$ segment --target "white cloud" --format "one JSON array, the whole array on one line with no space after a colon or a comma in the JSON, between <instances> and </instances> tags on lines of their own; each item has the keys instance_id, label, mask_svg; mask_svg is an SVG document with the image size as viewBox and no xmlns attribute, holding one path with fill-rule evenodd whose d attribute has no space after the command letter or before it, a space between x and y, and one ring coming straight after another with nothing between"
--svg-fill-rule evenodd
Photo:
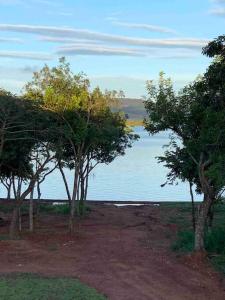
<instances>
[{"instance_id":1,"label":"white cloud","mask_svg":"<svg viewBox=\"0 0 225 300\"><path fill-rule=\"evenodd\" d=\"M134 23L122 22L114 20L111 21L113 21L112 24L119 26L125 27L133 29L141 29L146 30L152 32L164 33L177 34L177 32L169 28L158 26L148 24L138 23Z\"/></svg>"},{"instance_id":2,"label":"white cloud","mask_svg":"<svg viewBox=\"0 0 225 300\"><path fill-rule=\"evenodd\" d=\"M14 38L10 38L0 37L0 43L8 43L9 42L21 44L23 43L23 40L22 39Z\"/></svg>"},{"instance_id":3,"label":"white cloud","mask_svg":"<svg viewBox=\"0 0 225 300\"><path fill-rule=\"evenodd\" d=\"M191 50L184 51L180 51L172 49L165 50L160 48L148 49L144 48L126 48L110 47L102 45L98 45L89 43L80 43L75 44L69 44L58 48L55 54L68 56L81 55L89 55L112 56L133 56L146 57L156 59L191 59L195 58L199 56L199 52Z\"/></svg>"},{"instance_id":4,"label":"white cloud","mask_svg":"<svg viewBox=\"0 0 225 300\"><path fill-rule=\"evenodd\" d=\"M126 36L109 34L82 29L78 29L63 27L38 26L26 25L1 24L0 25L0 31L5 31L14 32L35 34L45 36L57 37L64 38L74 38L79 39L94 40L104 42L108 42L133 46L155 47L170 48L178 48L199 49L207 44L208 40L204 39L183 38L183 39L178 38L170 39L153 39L130 37Z\"/></svg>"},{"instance_id":5,"label":"white cloud","mask_svg":"<svg viewBox=\"0 0 225 300\"><path fill-rule=\"evenodd\" d=\"M27 52L9 51L0 51L0 57L6 58L10 58L27 59L36 60L47 61L52 59L53 58L52 56L45 53L33 52Z\"/></svg>"},{"instance_id":6,"label":"white cloud","mask_svg":"<svg viewBox=\"0 0 225 300\"><path fill-rule=\"evenodd\" d=\"M67 56L74 55L91 55L112 56L146 56L144 52L139 51L127 48L117 48L87 44L76 44L78 45L73 45L61 47L58 49L57 54L62 55L69 55Z\"/></svg>"},{"instance_id":7,"label":"white cloud","mask_svg":"<svg viewBox=\"0 0 225 300\"><path fill-rule=\"evenodd\" d=\"M59 7L63 5L60 2L44 0L29 0L29 4L27 0L0 0L0 5L12 5L28 7L35 5L40 5L52 7Z\"/></svg>"},{"instance_id":8,"label":"white cloud","mask_svg":"<svg viewBox=\"0 0 225 300\"><path fill-rule=\"evenodd\" d=\"M210 15L211 14L219 16L225 16L225 7L218 7L213 9L210 11Z\"/></svg>"},{"instance_id":9,"label":"white cloud","mask_svg":"<svg viewBox=\"0 0 225 300\"><path fill-rule=\"evenodd\" d=\"M44 42L57 43L61 43L66 44L89 43L91 42L93 44L101 44L101 42L96 40L80 39L72 38L58 37L46 36L42 36L37 39Z\"/></svg>"}]
</instances>

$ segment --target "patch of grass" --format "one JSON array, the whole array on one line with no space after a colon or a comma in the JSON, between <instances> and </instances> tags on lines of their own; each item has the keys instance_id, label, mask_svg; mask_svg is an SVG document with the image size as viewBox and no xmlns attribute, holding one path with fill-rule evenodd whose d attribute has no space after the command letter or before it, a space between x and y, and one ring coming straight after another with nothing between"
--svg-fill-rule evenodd
<instances>
[{"instance_id":1,"label":"patch of grass","mask_svg":"<svg viewBox=\"0 0 225 300\"><path fill-rule=\"evenodd\" d=\"M190 252L193 250L194 246L194 235L193 231L187 230L183 231L179 231L178 233L177 240L173 243L172 248L172 250L181 252L185 253Z\"/></svg>"},{"instance_id":2,"label":"patch of grass","mask_svg":"<svg viewBox=\"0 0 225 300\"><path fill-rule=\"evenodd\" d=\"M175 224L179 226L179 228L188 228L192 225L191 224L187 218L185 218L185 216L179 214L175 214L177 215L170 216L167 221L168 223Z\"/></svg>"},{"instance_id":3,"label":"patch of grass","mask_svg":"<svg viewBox=\"0 0 225 300\"><path fill-rule=\"evenodd\" d=\"M88 287L77 280L68 278L45 278L34 275L28 274L0 277L0 299L3 300L91 300L102 300L107 299L98 293L95 289Z\"/></svg>"},{"instance_id":4,"label":"patch of grass","mask_svg":"<svg viewBox=\"0 0 225 300\"><path fill-rule=\"evenodd\" d=\"M10 240L9 235L3 234L1 234L0 237L0 241L9 240Z\"/></svg>"},{"instance_id":5,"label":"patch of grass","mask_svg":"<svg viewBox=\"0 0 225 300\"><path fill-rule=\"evenodd\" d=\"M218 255L214 256L211 256L210 259L212 264L216 270L224 274L225 276L225 255Z\"/></svg>"},{"instance_id":6,"label":"patch of grass","mask_svg":"<svg viewBox=\"0 0 225 300\"><path fill-rule=\"evenodd\" d=\"M53 204L41 204L39 207L41 213L43 212L53 214L57 214L68 215L69 213L69 205L67 204L51 205Z\"/></svg>"},{"instance_id":7,"label":"patch of grass","mask_svg":"<svg viewBox=\"0 0 225 300\"><path fill-rule=\"evenodd\" d=\"M205 243L206 250L210 253L221 254L225 255L225 228L219 227L214 227L211 232L207 232L206 234Z\"/></svg>"},{"instance_id":8,"label":"patch of grass","mask_svg":"<svg viewBox=\"0 0 225 300\"><path fill-rule=\"evenodd\" d=\"M51 251L57 251L59 248L58 244L54 243L49 245L48 246L48 250Z\"/></svg>"},{"instance_id":9,"label":"patch of grass","mask_svg":"<svg viewBox=\"0 0 225 300\"><path fill-rule=\"evenodd\" d=\"M225 274L225 228L223 227L214 227L211 232L207 232L205 236L205 246L208 253L208 255L213 266L219 271ZM177 240L172 244L172 250L184 253L192 252L194 248L194 232L190 230L185 230L187 231L179 231L177 236Z\"/></svg>"}]
</instances>

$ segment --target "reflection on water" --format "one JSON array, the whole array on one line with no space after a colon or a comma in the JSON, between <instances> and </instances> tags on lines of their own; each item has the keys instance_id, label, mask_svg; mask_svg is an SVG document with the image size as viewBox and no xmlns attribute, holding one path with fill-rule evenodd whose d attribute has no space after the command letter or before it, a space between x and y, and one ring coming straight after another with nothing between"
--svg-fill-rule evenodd
<instances>
[{"instance_id":1,"label":"reflection on water","mask_svg":"<svg viewBox=\"0 0 225 300\"><path fill-rule=\"evenodd\" d=\"M140 139L134 144L132 148L127 150L125 156L116 158L110 165L101 165L97 166L90 178L88 198L90 200L129 200L162 201L189 201L190 199L188 185L184 183L180 183L174 186L168 185L162 188L160 185L166 181L166 175L168 171L162 164L158 164L155 157L164 153L163 145L168 144L168 136L164 133L153 136L149 136L147 132L141 127L135 127L135 133L140 134ZM42 194L43 198L66 199L66 195L63 183L59 173L57 172L51 174L42 185ZM72 184L72 175L68 170L67 173L71 186ZM202 197L196 197L200 200Z\"/></svg>"}]
</instances>

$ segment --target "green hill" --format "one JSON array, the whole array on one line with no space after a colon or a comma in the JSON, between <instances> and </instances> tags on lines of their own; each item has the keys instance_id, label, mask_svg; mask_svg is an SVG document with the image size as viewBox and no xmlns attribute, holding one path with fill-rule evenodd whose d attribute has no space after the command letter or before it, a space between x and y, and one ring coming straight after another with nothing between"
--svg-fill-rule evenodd
<instances>
[{"instance_id":1,"label":"green hill","mask_svg":"<svg viewBox=\"0 0 225 300\"><path fill-rule=\"evenodd\" d=\"M139 99L125 98L121 100L121 104L118 110L117 108L116 110L122 111L127 115L129 120L143 120L146 115L146 113L144 105L143 100Z\"/></svg>"}]
</instances>

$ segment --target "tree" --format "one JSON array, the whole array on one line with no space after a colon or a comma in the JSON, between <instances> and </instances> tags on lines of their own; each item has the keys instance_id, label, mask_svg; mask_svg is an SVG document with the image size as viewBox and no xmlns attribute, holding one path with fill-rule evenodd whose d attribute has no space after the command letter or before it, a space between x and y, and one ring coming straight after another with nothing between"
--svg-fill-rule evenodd
<instances>
[{"instance_id":1,"label":"tree","mask_svg":"<svg viewBox=\"0 0 225 300\"><path fill-rule=\"evenodd\" d=\"M212 57L216 55L216 57L203 76L198 78L195 82L186 87L178 94L174 92L171 81L164 78L163 74L160 75L159 88L155 87L152 82L148 83L149 98L146 103L146 107L149 117L145 122L145 127L150 133L154 134L160 131L171 130L180 141L179 145L172 145L173 150L168 152L161 160L166 162L171 171L169 176L172 176L187 180L196 184L199 192L203 193L204 198L199 207L196 221L195 240L195 251L204 251L204 236L207 217L212 206L223 189L225 185L225 141L224 137L225 129L225 76L224 37L220 37L203 49L203 53Z\"/></svg>"},{"instance_id":2,"label":"tree","mask_svg":"<svg viewBox=\"0 0 225 300\"><path fill-rule=\"evenodd\" d=\"M0 97L0 138L1 142L0 161L0 177L2 182L7 186L6 183L9 182L8 188L12 188L15 201L10 227L10 236L13 237L16 235L18 228L19 214L20 208L25 198L33 191L35 184L47 167L47 164L53 159L54 153L52 145L53 145L51 130L52 116L44 111L35 103L15 96L1 90ZM34 161L37 162L34 158L34 152L38 150L39 154L40 152L43 159L38 161L38 165L36 169L34 169Z\"/></svg>"},{"instance_id":3,"label":"tree","mask_svg":"<svg viewBox=\"0 0 225 300\"><path fill-rule=\"evenodd\" d=\"M89 174L98 163L110 163L116 156L124 154L125 148L131 146L132 141L136 138L126 127L125 118L118 113L113 113L110 108L112 103L115 105L119 94L114 91L105 91L104 93L98 88L90 92L89 85L89 80L81 73L77 75L73 74L68 63L66 63L65 58L61 58L58 66L50 69L47 65L39 72L34 73L33 80L26 85L25 90L25 97L39 103L44 110L48 110L54 113L57 117L58 121L57 156L59 169L62 175L65 185L70 205L70 214L69 227L72 232L74 229L74 223L75 211L79 215L83 213L84 209L84 202L87 196L88 180ZM69 188L63 168L65 167L70 168L74 172L72 189Z\"/></svg>"}]
</instances>

